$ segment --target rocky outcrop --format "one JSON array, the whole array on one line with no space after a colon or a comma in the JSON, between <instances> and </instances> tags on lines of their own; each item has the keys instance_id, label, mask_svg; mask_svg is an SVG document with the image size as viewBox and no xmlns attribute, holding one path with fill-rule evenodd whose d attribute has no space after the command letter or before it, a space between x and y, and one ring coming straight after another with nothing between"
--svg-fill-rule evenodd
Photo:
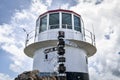
<instances>
[{"instance_id":1,"label":"rocky outcrop","mask_svg":"<svg viewBox=\"0 0 120 80\"><path fill-rule=\"evenodd\" d=\"M16 77L14 80L57 80L56 77L52 76L54 77L50 76L38 76L39 73L41 73L37 70L32 70L34 71L26 71Z\"/></svg>"}]
</instances>

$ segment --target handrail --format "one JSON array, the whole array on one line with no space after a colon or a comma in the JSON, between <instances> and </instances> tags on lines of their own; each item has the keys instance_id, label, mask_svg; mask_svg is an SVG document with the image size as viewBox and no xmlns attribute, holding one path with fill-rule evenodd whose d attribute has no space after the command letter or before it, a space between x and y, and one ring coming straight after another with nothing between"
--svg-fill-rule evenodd
<instances>
[{"instance_id":1,"label":"handrail","mask_svg":"<svg viewBox=\"0 0 120 80\"><path fill-rule=\"evenodd\" d=\"M68 29L72 29L72 25L64 24L62 24L62 28ZM71 26L71 28L68 27ZM64 27L63 28L63 26L64 26Z\"/></svg>"},{"instance_id":2,"label":"handrail","mask_svg":"<svg viewBox=\"0 0 120 80\"><path fill-rule=\"evenodd\" d=\"M55 24L53 25L49 25L49 28L47 29L54 29L59 28L59 24ZM54 26L54 28L50 28L53 27ZM57 26L57 27L56 28L56 26Z\"/></svg>"},{"instance_id":3,"label":"handrail","mask_svg":"<svg viewBox=\"0 0 120 80\"><path fill-rule=\"evenodd\" d=\"M90 31L88 29L84 29L85 33L84 37L86 42L88 42L95 46L96 46L95 41L95 34L94 34ZM91 42L87 41L87 37L88 38L92 41ZM87 34L88 33L90 34Z\"/></svg>"},{"instance_id":4,"label":"handrail","mask_svg":"<svg viewBox=\"0 0 120 80\"><path fill-rule=\"evenodd\" d=\"M35 39L37 35L36 36L35 30L31 30L33 31L30 31L28 34L25 30L26 34L26 38L25 43L25 48L29 43L30 45L29 41L32 40L34 40L31 42L35 42ZM35 34L35 35L34 36L34 34Z\"/></svg>"},{"instance_id":5,"label":"handrail","mask_svg":"<svg viewBox=\"0 0 120 80\"><path fill-rule=\"evenodd\" d=\"M83 36L83 39L82 40L86 42L90 43L95 46L96 46L95 41L95 36L92 32L87 29L86 29L83 27L81 27L82 32L81 32ZM35 41L38 36L38 33L36 31L38 30L34 30L28 33L27 34L27 35L25 43L25 47L29 44L31 43L29 42L33 43L38 41ZM52 26L56 26L58 24L54 25L49 25ZM66 27L65 30L67 27L66 25ZM71 26L71 25L70 24L70 26ZM78 32L79 32L79 31L78 30ZM33 35L33 33L34 33L34 34Z\"/></svg>"},{"instance_id":6,"label":"handrail","mask_svg":"<svg viewBox=\"0 0 120 80\"><path fill-rule=\"evenodd\" d=\"M83 40L86 40L84 41L89 42L85 39L87 38L91 39L92 44L91 42L91 44L95 46L96 46L95 40L95 36L94 32L92 32L87 29L86 30L84 26L84 22L82 18L83 17L80 17L81 21L81 26L82 24L81 29L82 27ZM90 33L90 36L85 34L87 33L86 32Z\"/></svg>"}]
</instances>

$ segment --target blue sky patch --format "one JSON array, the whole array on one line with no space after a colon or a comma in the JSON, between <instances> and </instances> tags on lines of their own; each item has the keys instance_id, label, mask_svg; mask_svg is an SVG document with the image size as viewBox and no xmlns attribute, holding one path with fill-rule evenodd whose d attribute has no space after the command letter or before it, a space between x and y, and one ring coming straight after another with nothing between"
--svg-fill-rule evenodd
<instances>
[{"instance_id":1,"label":"blue sky patch","mask_svg":"<svg viewBox=\"0 0 120 80\"><path fill-rule=\"evenodd\" d=\"M9 23L10 20L12 15L15 13L15 10L19 10L28 8L30 6L31 0L0 0L0 25L4 23Z\"/></svg>"}]
</instances>

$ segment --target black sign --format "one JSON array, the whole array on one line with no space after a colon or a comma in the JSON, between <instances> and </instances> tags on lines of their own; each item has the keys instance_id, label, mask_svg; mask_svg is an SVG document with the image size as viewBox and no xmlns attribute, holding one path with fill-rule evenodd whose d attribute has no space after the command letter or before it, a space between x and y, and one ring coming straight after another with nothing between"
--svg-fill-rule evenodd
<instances>
[{"instance_id":1,"label":"black sign","mask_svg":"<svg viewBox=\"0 0 120 80\"><path fill-rule=\"evenodd\" d=\"M53 48L46 49L45 48L44 53L54 52L52 51L57 51L57 47L53 47Z\"/></svg>"}]
</instances>

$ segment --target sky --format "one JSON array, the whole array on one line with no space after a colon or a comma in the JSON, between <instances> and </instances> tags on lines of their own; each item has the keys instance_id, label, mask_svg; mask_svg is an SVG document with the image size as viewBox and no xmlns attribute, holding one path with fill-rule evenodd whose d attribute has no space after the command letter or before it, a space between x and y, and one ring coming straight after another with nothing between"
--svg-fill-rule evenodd
<instances>
[{"instance_id":1,"label":"sky","mask_svg":"<svg viewBox=\"0 0 120 80\"><path fill-rule=\"evenodd\" d=\"M24 31L23 32L23 28L27 30L27 32L33 31L35 27L35 23L38 16L48 10L57 9L61 8L62 9L67 9L76 12L81 15L84 21L85 27L86 29L91 30L92 30L92 26L94 27L94 31L96 36L96 43L97 51L95 55L89 58L88 66L89 70L89 74L90 80L119 80L120 76L120 25L120 0L0 0L0 51L0 80L12 80L19 74L25 71L33 70L32 69L33 60L25 55L23 51L25 46L25 39L26 35Z\"/></svg>"}]
</instances>

